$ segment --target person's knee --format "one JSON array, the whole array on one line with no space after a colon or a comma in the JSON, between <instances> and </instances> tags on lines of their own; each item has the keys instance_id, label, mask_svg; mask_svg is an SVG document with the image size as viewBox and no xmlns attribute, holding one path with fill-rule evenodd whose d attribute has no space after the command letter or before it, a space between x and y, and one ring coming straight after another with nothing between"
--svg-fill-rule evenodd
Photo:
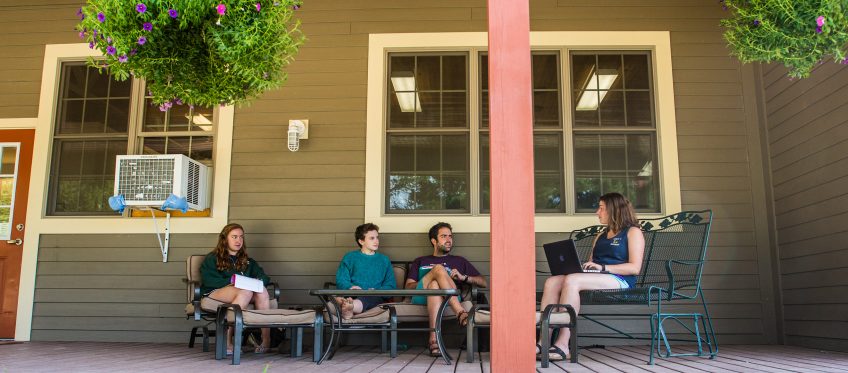
<instances>
[{"instance_id":1,"label":"person's knee","mask_svg":"<svg viewBox=\"0 0 848 373\"><path fill-rule=\"evenodd\" d=\"M580 282L578 277L572 276L565 276L563 280L562 285L563 289L574 290L579 290L580 286Z\"/></svg>"},{"instance_id":2,"label":"person's knee","mask_svg":"<svg viewBox=\"0 0 848 373\"><path fill-rule=\"evenodd\" d=\"M440 264L435 264L431 270L431 272L436 276L444 276L449 275L447 270L444 266Z\"/></svg>"},{"instance_id":3,"label":"person's knee","mask_svg":"<svg viewBox=\"0 0 848 373\"><path fill-rule=\"evenodd\" d=\"M560 288L562 286L563 280L560 276L551 276L553 277L548 277L545 281L544 285L544 289L549 291L552 290L556 290Z\"/></svg>"},{"instance_id":4,"label":"person's knee","mask_svg":"<svg viewBox=\"0 0 848 373\"><path fill-rule=\"evenodd\" d=\"M427 288L430 289L440 289L440 287L437 281L432 281L428 284Z\"/></svg>"}]
</instances>

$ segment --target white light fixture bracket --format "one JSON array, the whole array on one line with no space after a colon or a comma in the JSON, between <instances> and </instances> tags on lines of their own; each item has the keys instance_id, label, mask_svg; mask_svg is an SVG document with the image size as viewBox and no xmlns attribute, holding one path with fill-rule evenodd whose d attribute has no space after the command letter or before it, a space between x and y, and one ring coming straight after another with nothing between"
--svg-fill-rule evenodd
<instances>
[{"instance_id":1,"label":"white light fixture bracket","mask_svg":"<svg viewBox=\"0 0 848 373\"><path fill-rule=\"evenodd\" d=\"M299 140L308 138L308 119L303 119L301 120L289 120L289 124L287 134L287 139L288 149L293 152L299 150Z\"/></svg>"}]
</instances>

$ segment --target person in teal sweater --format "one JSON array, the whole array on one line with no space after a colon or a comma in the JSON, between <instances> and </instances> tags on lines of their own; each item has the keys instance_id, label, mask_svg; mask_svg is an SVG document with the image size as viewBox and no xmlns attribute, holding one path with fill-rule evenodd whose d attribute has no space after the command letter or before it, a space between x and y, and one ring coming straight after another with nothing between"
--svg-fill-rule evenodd
<instances>
[{"instance_id":1,"label":"person in teal sweater","mask_svg":"<svg viewBox=\"0 0 848 373\"><path fill-rule=\"evenodd\" d=\"M270 279L255 260L248 257L244 237L244 228L238 224L232 223L225 226L219 234L218 243L215 249L207 255L201 265L201 290L206 297L225 303L239 304L242 309L246 309L249 303L253 303L256 309L262 310L270 307L270 298L266 288L259 292L236 288L230 282L232 275L237 274L258 279L266 285L270 284ZM261 328L261 344L255 348L255 353L265 353L270 347L270 328ZM233 354L233 344L232 327L227 332L227 354Z\"/></svg>"},{"instance_id":2,"label":"person in teal sweater","mask_svg":"<svg viewBox=\"0 0 848 373\"><path fill-rule=\"evenodd\" d=\"M378 227L370 222L357 227L355 231L355 237L359 250L348 252L341 261L336 275L336 285L338 289L374 289L379 290L396 289L396 282L390 259L385 255L377 252L379 246ZM337 298L336 300L341 306L342 318L348 319L355 315L366 311L390 299L374 296L363 296L355 298Z\"/></svg>"}]
</instances>

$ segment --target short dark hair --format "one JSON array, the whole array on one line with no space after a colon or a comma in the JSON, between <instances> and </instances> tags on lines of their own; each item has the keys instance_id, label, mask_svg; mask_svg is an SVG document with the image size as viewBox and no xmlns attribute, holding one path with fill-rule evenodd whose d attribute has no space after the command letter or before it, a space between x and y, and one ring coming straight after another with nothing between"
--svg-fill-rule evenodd
<instances>
[{"instance_id":1,"label":"short dark hair","mask_svg":"<svg viewBox=\"0 0 848 373\"><path fill-rule=\"evenodd\" d=\"M437 241L438 233L441 228L447 228L451 230L452 232L452 228L450 224L445 222L439 222L431 227L428 234L429 234L429 239L431 240L436 239Z\"/></svg>"},{"instance_id":2,"label":"short dark hair","mask_svg":"<svg viewBox=\"0 0 848 373\"><path fill-rule=\"evenodd\" d=\"M370 231L379 231L379 227L372 223L367 223L360 225L356 228L355 233L355 241L360 248L363 246L359 242L359 240L364 240L366 233Z\"/></svg>"}]
</instances>

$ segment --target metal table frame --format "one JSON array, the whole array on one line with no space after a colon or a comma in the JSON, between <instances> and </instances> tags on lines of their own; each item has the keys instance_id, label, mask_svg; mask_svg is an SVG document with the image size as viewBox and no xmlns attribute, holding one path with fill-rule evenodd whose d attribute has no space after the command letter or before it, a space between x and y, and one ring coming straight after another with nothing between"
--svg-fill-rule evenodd
<instances>
[{"instance_id":1,"label":"metal table frame","mask_svg":"<svg viewBox=\"0 0 848 373\"><path fill-rule=\"evenodd\" d=\"M341 331L366 331L375 329L365 329L361 327L379 327L380 331L391 333L391 356L395 357L397 353L397 331L434 331L442 359L450 366L452 358L447 352L442 337L442 319L450 297L455 296L459 297L460 293L458 289L409 289L387 290L350 290L328 289L315 289L308 293L319 298L328 312L332 303L335 315L330 320L331 333L327 348L317 364L321 364L326 358L331 358L338 346ZM399 328L394 307L390 304L379 306L389 309L390 314L388 323L367 324L351 324L347 325L342 322L340 306L334 298L359 297L361 296L399 297L424 296L441 296L443 299L437 314L434 328Z\"/></svg>"}]
</instances>

